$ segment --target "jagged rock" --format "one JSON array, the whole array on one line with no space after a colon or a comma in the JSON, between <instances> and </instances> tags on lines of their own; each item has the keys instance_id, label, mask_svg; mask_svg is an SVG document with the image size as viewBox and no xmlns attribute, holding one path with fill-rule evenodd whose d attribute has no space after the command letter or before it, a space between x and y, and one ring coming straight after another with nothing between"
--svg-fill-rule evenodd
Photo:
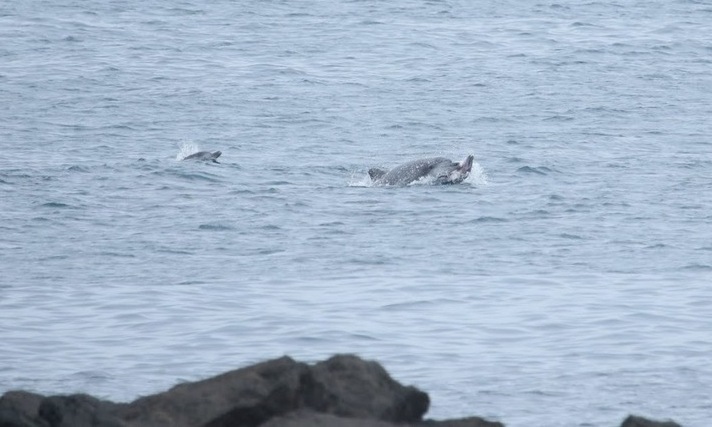
<instances>
[{"instance_id":1,"label":"jagged rock","mask_svg":"<svg viewBox=\"0 0 712 427\"><path fill-rule=\"evenodd\" d=\"M0 427L49 427L48 423L37 419L39 408L44 396L38 394L21 391L9 391L0 398Z\"/></svg>"},{"instance_id":2,"label":"jagged rock","mask_svg":"<svg viewBox=\"0 0 712 427\"><path fill-rule=\"evenodd\" d=\"M503 423L489 421L479 417L466 417L468 418L438 421L430 420L416 424L419 427L504 427Z\"/></svg>"},{"instance_id":3,"label":"jagged rock","mask_svg":"<svg viewBox=\"0 0 712 427\"><path fill-rule=\"evenodd\" d=\"M413 387L405 387L393 380L378 363L365 361L355 356L339 355L312 366L284 357L229 372L205 380L178 385L165 392L141 398L127 404L117 404L103 401L84 395L45 397L28 393L8 392L0 400L0 427L164 427L255 427L275 418L300 410L306 413L332 414L343 419L359 419L397 423L419 422L428 408L429 400L427 394Z\"/></svg>"},{"instance_id":4,"label":"jagged rock","mask_svg":"<svg viewBox=\"0 0 712 427\"><path fill-rule=\"evenodd\" d=\"M98 426L105 427L127 427L124 423L114 415L115 409L118 405L112 402L102 401L91 396L80 394L65 396L54 396L43 399L39 407L38 412L40 419L47 421L51 427Z\"/></svg>"},{"instance_id":5,"label":"jagged rock","mask_svg":"<svg viewBox=\"0 0 712 427\"><path fill-rule=\"evenodd\" d=\"M18 391L13 391L7 393L0 398L0 427L62 427L85 426L118 427L126 427L113 413L117 405L113 403L99 400L91 396L79 394L75 395L45 397L37 394Z\"/></svg>"},{"instance_id":6,"label":"jagged rock","mask_svg":"<svg viewBox=\"0 0 712 427\"><path fill-rule=\"evenodd\" d=\"M182 384L166 392L140 399L122 409L122 418L137 426L203 426L210 427L235 426L256 426L275 416L282 415L300 408L308 408L320 412L355 418L370 418L403 423L420 420L428 408L429 400L427 394L412 387L405 387L394 381L377 362L368 362L354 356L341 355L333 357L312 367L286 357L266 362L194 383Z\"/></svg>"},{"instance_id":7,"label":"jagged rock","mask_svg":"<svg viewBox=\"0 0 712 427\"><path fill-rule=\"evenodd\" d=\"M680 425L672 421L663 421L665 422L650 420L642 417L630 415L622 422L621 427L681 427Z\"/></svg>"},{"instance_id":8,"label":"jagged rock","mask_svg":"<svg viewBox=\"0 0 712 427\"><path fill-rule=\"evenodd\" d=\"M361 418L347 418L334 415L305 410L300 410L278 417L272 419L259 427L394 427L394 423L371 419ZM398 424L399 427L504 427L504 425L498 422L492 422L476 417L471 417L456 420L438 421L427 421L410 424Z\"/></svg>"},{"instance_id":9,"label":"jagged rock","mask_svg":"<svg viewBox=\"0 0 712 427\"><path fill-rule=\"evenodd\" d=\"M248 367L232 371L201 381L181 384L165 392L139 399L129 404L121 410L121 417L134 426L158 427L165 426L185 427L200 426L256 426L274 416L296 409L299 404L299 396L298 392L303 376L308 375L309 366L295 361L287 356Z\"/></svg>"},{"instance_id":10,"label":"jagged rock","mask_svg":"<svg viewBox=\"0 0 712 427\"><path fill-rule=\"evenodd\" d=\"M393 427L393 424L389 422L366 418L351 418L341 417L331 414L320 413L308 410L301 410L292 412L283 416L273 418L259 427L356 427Z\"/></svg>"},{"instance_id":11,"label":"jagged rock","mask_svg":"<svg viewBox=\"0 0 712 427\"><path fill-rule=\"evenodd\" d=\"M200 381L181 384L161 393L140 398L128 404L113 403L82 394L48 397L21 391L9 391L0 398L0 427L273 427L504 427L502 423L489 421L476 417L442 421L422 420L429 406L429 395L411 386L406 387L393 380L380 364L349 355L339 355L311 366L286 357L272 360L229 372ZM681 427L673 421L659 422L630 415L620 427Z\"/></svg>"},{"instance_id":12,"label":"jagged rock","mask_svg":"<svg viewBox=\"0 0 712 427\"><path fill-rule=\"evenodd\" d=\"M337 356L316 364L311 371L312 375L310 384L306 389L306 406L319 412L328 413L344 417L361 418L369 418L400 423L415 422L421 420L429 406L429 398L427 394L413 387L405 387L392 379L381 365L375 362L364 361L354 356Z\"/></svg>"}]
</instances>

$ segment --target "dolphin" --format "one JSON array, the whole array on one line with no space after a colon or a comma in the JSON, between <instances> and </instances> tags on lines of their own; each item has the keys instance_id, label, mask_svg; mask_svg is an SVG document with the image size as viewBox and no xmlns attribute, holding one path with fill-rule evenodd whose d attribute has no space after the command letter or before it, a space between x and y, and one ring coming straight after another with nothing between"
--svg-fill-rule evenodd
<instances>
[{"instance_id":1,"label":"dolphin","mask_svg":"<svg viewBox=\"0 0 712 427\"><path fill-rule=\"evenodd\" d=\"M377 168L373 168L368 171L370 178L375 185L404 186L425 177L432 177L435 184L453 184L460 183L468 177L472 167L474 159L474 155L469 155L466 159L461 162L454 162L446 158L440 157L422 159L411 161L396 167L388 171Z\"/></svg>"},{"instance_id":2,"label":"dolphin","mask_svg":"<svg viewBox=\"0 0 712 427\"><path fill-rule=\"evenodd\" d=\"M187 156L182 160L192 160L207 161L211 161L215 163L219 163L216 159L222 155L221 151L210 152L208 151L200 151Z\"/></svg>"}]
</instances>

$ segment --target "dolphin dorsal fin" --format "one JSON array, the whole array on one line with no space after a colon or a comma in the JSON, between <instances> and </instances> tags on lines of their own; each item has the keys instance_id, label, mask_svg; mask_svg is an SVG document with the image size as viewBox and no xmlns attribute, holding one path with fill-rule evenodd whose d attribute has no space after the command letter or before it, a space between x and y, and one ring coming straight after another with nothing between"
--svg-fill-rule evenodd
<instances>
[{"instance_id":1,"label":"dolphin dorsal fin","mask_svg":"<svg viewBox=\"0 0 712 427\"><path fill-rule=\"evenodd\" d=\"M368 173L372 181L373 181L377 180L381 178L387 173L385 170L377 168L373 168L369 169Z\"/></svg>"}]
</instances>

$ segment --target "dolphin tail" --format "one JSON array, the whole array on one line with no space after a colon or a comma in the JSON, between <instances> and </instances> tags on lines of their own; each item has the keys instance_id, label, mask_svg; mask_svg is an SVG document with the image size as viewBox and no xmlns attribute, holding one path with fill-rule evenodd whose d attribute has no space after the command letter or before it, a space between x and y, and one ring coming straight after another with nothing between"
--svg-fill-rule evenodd
<instances>
[{"instance_id":1,"label":"dolphin tail","mask_svg":"<svg viewBox=\"0 0 712 427\"><path fill-rule=\"evenodd\" d=\"M474 160L474 156L473 155L469 155L466 159L461 162L459 168L458 168L461 173L468 173L471 171L473 164Z\"/></svg>"},{"instance_id":2,"label":"dolphin tail","mask_svg":"<svg viewBox=\"0 0 712 427\"><path fill-rule=\"evenodd\" d=\"M212 153L211 158L212 162L216 163L220 163L217 160L221 155L222 154L221 151L216 151Z\"/></svg>"}]
</instances>

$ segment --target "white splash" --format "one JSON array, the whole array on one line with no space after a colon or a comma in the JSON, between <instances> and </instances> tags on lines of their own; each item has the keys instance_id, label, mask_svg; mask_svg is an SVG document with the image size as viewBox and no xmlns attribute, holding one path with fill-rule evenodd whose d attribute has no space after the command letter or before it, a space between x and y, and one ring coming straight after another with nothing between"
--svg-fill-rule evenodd
<instances>
[{"instance_id":1,"label":"white splash","mask_svg":"<svg viewBox=\"0 0 712 427\"><path fill-rule=\"evenodd\" d=\"M198 145L191 142L182 143L176 156L176 160L180 161L186 157L201 150Z\"/></svg>"},{"instance_id":2,"label":"white splash","mask_svg":"<svg viewBox=\"0 0 712 427\"><path fill-rule=\"evenodd\" d=\"M481 166L481 165L474 160L470 174L466 180L467 181L472 183L476 185L481 185L483 186L488 185L488 178L487 174Z\"/></svg>"},{"instance_id":3,"label":"white splash","mask_svg":"<svg viewBox=\"0 0 712 427\"><path fill-rule=\"evenodd\" d=\"M355 172L353 172L349 181L348 186L351 187L373 187L373 182L368 174L363 175Z\"/></svg>"}]
</instances>

